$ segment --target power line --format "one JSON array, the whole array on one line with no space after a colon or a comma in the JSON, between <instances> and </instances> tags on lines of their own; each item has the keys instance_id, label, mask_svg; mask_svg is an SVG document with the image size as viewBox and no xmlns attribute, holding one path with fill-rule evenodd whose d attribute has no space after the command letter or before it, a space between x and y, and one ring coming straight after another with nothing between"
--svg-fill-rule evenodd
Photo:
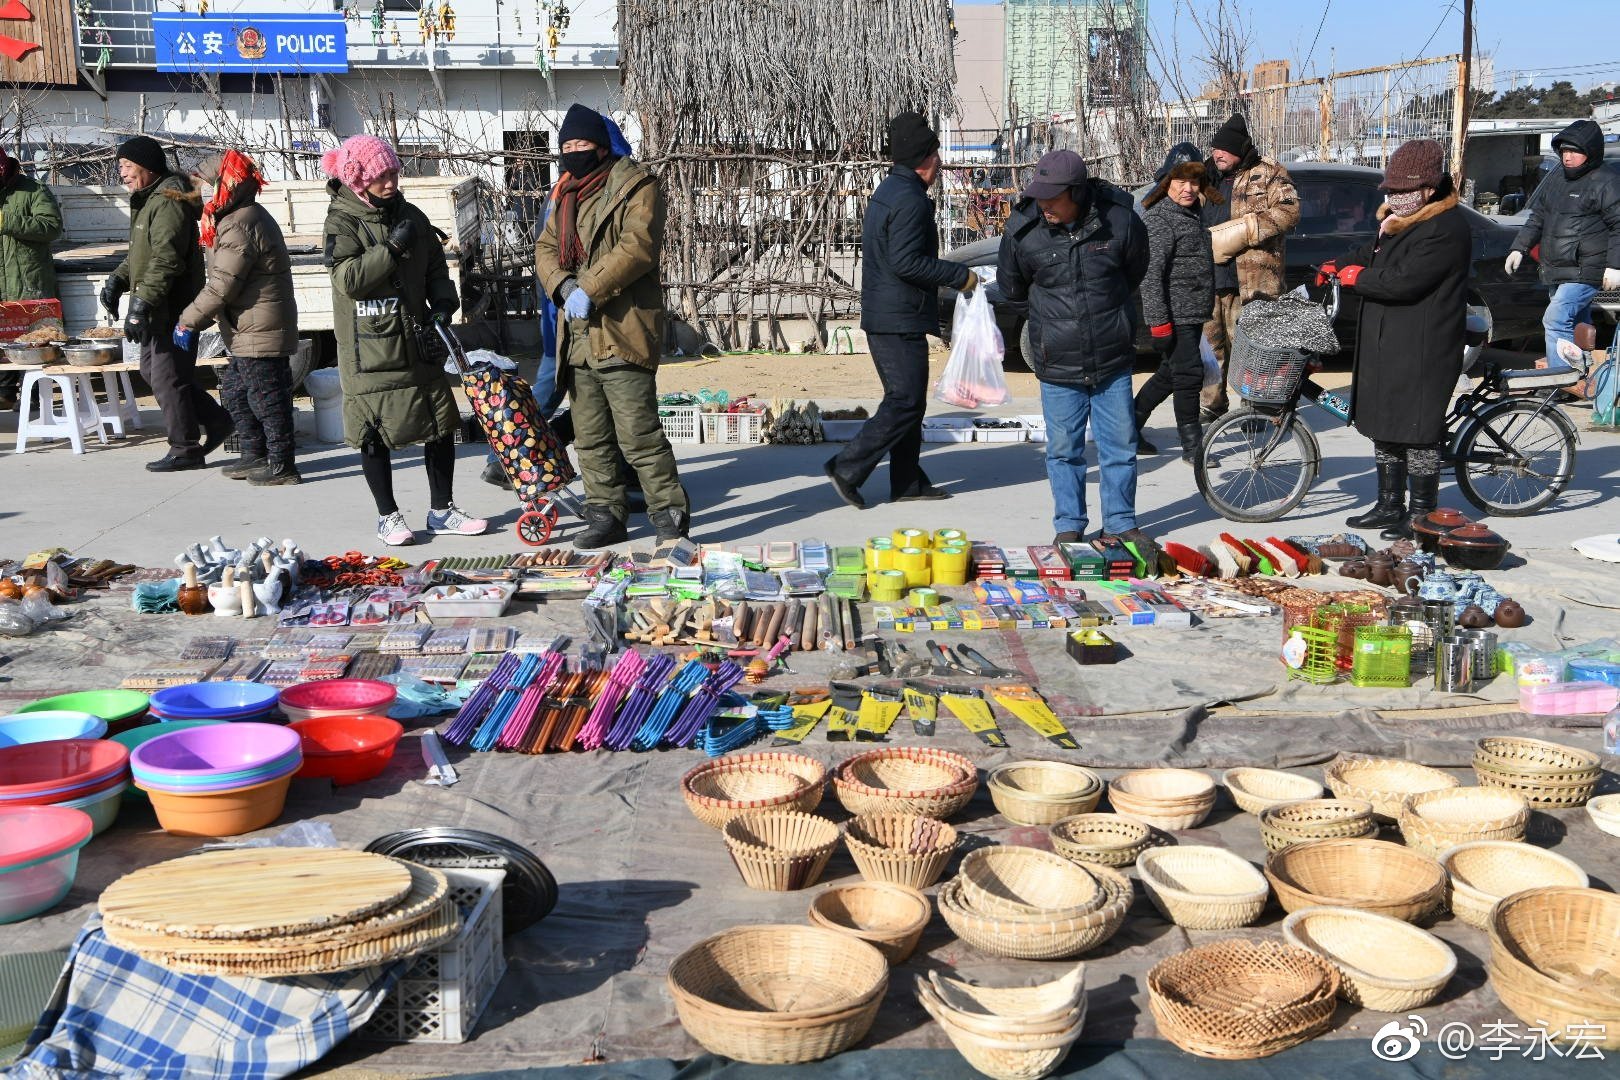
<instances>
[{"instance_id":1,"label":"power line","mask_svg":"<svg viewBox=\"0 0 1620 1080\"><path fill-rule=\"evenodd\" d=\"M1332 0L1326 0L1323 12L1302 67L1301 76L1304 77L1306 71L1310 70L1310 64L1314 54L1314 50L1319 40L1331 7Z\"/></svg>"}]
</instances>

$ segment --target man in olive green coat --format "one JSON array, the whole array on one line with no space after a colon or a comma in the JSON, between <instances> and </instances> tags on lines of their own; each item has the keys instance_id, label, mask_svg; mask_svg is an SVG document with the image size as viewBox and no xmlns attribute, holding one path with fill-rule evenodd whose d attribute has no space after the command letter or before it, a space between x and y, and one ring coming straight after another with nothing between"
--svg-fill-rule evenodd
<instances>
[{"instance_id":1,"label":"man in olive green coat","mask_svg":"<svg viewBox=\"0 0 1620 1080\"><path fill-rule=\"evenodd\" d=\"M0 301L55 299L59 295L50 246L62 233L62 218L58 204L47 186L22 173L18 162L0 149ZM0 411L15 408L20 375L13 371L0 374Z\"/></svg>"},{"instance_id":2,"label":"man in olive green coat","mask_svg":"<svg viewBox=\"0 0 1620 1080\"><path fill-rule=\"evenodd\" d=\"M164 457L147 464L149 472L170 472L202 468L207 454L218 447L234 430L231 415L197 384L195 376L196 348L194 340L184 347L172 339L180 312L195 299L204 282L204 261L198 231L202 202L188 179L171 171L162 146L148 136L135 136L120 145L117 152L120 177L130 192L131 227L128 254L101 289L99 302L115 318L122 295L131 294L124 325L124 338L140 346L140 370L162 409L170 449Z\"/></svg>"},{"instance_id":3,"label":"man in olive green coat","mask_svg":"<svg viewBox=\"0 0 1620 1080\"><path fill-rule=\"evenodd\" d=\"M575 103L567 113L559 135L563 176L559 181L556 202L536 246L537 270L542 289L559 304L559 377L568 381L577 452L586 491L586 528L574 541L576 548L596 548L627 540L628 494L613 448L615 441L638 478L660 543L688 535L689 507L674 458L657 413L656 369L661 355L664 312L659 266L666 208L655 177L631 158L612 156L606 124L596 111Z\"/></svg>"}]
</instances>

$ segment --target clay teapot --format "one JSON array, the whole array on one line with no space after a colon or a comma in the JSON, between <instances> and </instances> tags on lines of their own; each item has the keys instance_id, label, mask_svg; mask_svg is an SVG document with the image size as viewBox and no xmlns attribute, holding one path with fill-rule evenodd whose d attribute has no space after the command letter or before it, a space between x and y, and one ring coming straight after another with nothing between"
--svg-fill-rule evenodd
<instances>
[{"instance_id":1,"label":"clay teapot","mask_svg":"<svg viewBox=\"0 0 1620 1080\"><path fill-rule=\"evenodd\" d=\"M1342 565L1339 571L1340 575L1351 579L1365 580L1369 577L1370 569L1368 561L1363 558L1357 558L1348 561Z\"/></svg>"},{"instance_id":2,"label":"clay teapot","mask_svg":"<svg viewBox=\"0 0 1620 1080\"><path fill-rule=\"evenodd\" d=\"M1495 614L1495 620L1498 626L1506 628L1515 628L1523 626L1528 618L1521 604L1509 597L1499 602Z\"/></svg>"},{"instance_id":3,"label":"clay teapot","mask_svg":"<svg viewBox=\"0 0 1620 1080\"><path fill-rule=\"evenodd\" d=\"M1392 585L1402 594L1410 596L1416 594L1416 589L1425 575L1425 568L1419 563L1409 560L1402 560L1393 569Z\"/></svg>"},{"instance_id":4,"label":"clay teapot","mask_svg":"<svg viewBox=\"0 0 1620 1080\"><path fill-rule=\"evenodd\" d=\"M201 615L209 613L212 609L209 599L207 586L200 584L196 564L187 562L183 571L183 582L177 591L177 605L180 611L187 615Z\"/></svg>"},{"instance_id":5,"label":"clay teapot","mask_svg":"<svg viewBox=\"0 0 1620 1080\"><path fill-rule=\"evenodd\" d=\"M1393 576L1395 561L1390 555L1380 552L1371 556L1367 560L1367 580L1373 584L1386 587L1393 584Z\"/></svg>"},{"instance_id":6,"label":"clay teapot","mask_svg":"<svg viewBox=\"0 0 1620 1080\"><path fill-rule=\"evenodd\" d=\"M1463 609L1457 617L1457 624L1463 627L1471 629L1482 629L1493 625L1493 619L1483 608L1476 604L1471 604Z\"/></svg>"}]
</instances>

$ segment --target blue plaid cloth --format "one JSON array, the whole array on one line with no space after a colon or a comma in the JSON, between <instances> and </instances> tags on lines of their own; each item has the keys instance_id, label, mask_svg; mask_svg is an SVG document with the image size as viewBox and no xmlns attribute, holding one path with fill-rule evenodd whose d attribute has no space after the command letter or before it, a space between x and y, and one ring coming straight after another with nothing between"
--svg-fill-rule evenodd
<instances>
[{"instance_id":1,"label":"blue plaid cloth","mask_svg":"<svg viewBox=\"0 0 1620 1080\"><path fill-rule=\"evenodd\" d=\"M276 979L184 975L172 972L108 942L97 917L92 917L76 939L52 998L29 1040L27 1054L0 1075L19 1080L72 1077L142 1076L145 1080L224 1078L248 1080L286 1076L315 1062L369 1019L405 966L405 961L341 973Z\"/></svg>"}]
</instances>

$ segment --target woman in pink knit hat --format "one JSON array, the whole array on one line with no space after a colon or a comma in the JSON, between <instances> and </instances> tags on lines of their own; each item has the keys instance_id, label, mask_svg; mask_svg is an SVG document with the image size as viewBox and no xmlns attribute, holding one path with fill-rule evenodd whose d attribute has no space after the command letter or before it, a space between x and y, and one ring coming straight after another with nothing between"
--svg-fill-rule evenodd
<instances>
[{"instance_id":1,"label":"woman in pink knit hat","mask_svg":"<svg viewBox=\"0 0 1620 1080\"><path fill-rule=\"evenodd\" d=\"M322 168L330 177L331 202L324 228L325 261L331 273L346 443L360 450L361 468L378 508L378 539L395 546L414 542L414 535L394 498L390 451L421 443L431 496L425 527L432 532L476 536L486 531L488 522L462 513L451 499L458 411L445 370L423 347L432 322L447 325L460 303L439 240L423 211L406 201L399 189L400 163L391 145L376 136L356 135L322 156Z\"/></svg>"}]
</instances>

